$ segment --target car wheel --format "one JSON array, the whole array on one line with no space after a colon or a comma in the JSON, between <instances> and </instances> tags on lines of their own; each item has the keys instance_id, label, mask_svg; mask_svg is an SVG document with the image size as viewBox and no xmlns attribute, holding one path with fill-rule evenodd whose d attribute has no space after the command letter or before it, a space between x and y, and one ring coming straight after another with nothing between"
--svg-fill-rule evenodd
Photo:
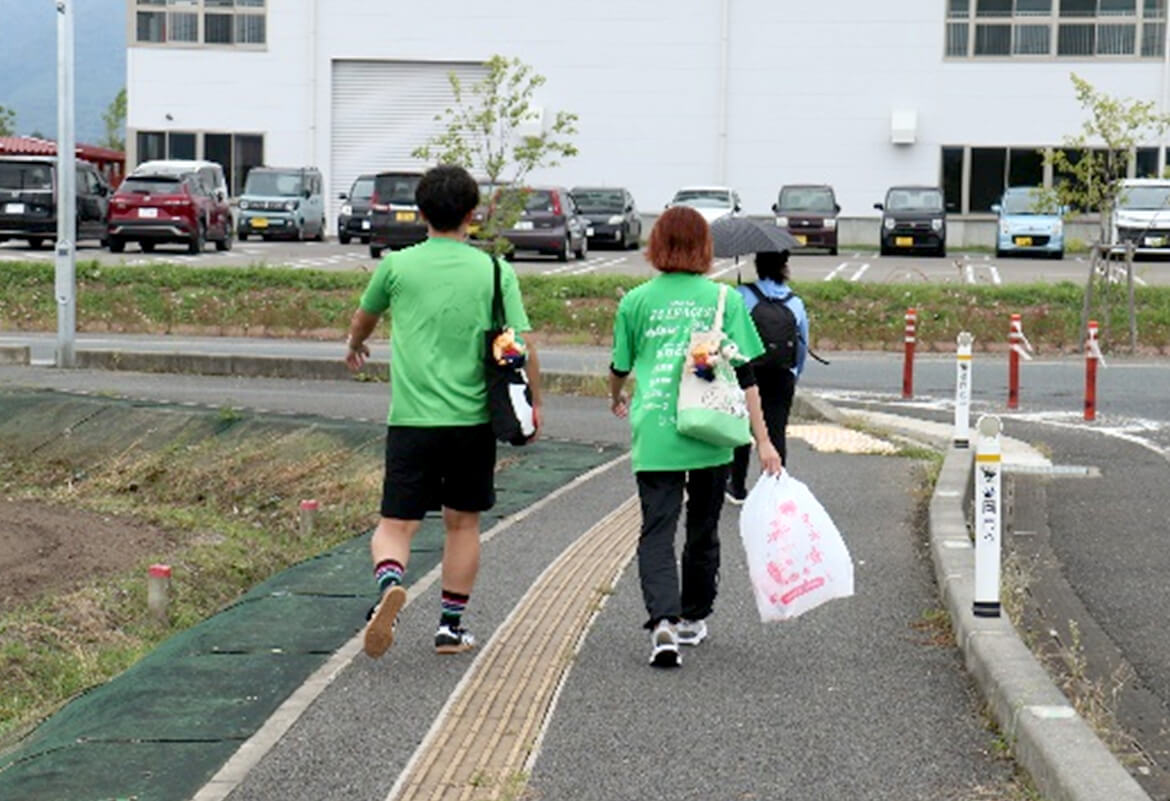
<instances>
[{"instance_id":1,"label":"car wheel","mask_svg":"<svg viewBox=\"0 0 1170 801\"><path fill-rule=\"evenodd\" d=\"M29 238L27 242L30 248L34 250L38 250L42 248L44 243L44 239L40 238Z\"/></svg>"},{"instance_id":2,"label":"car wheel","mask_svg":"<svg viewBox=\"0 0 1170 801\"><path fill-rule=\"evenodd\" d=\"M1054 252L1051 256L1056 260L1063 260L1065 256L1065 252L1062 248L1061 250Z\"/></svg>"},{"instance_id":3,"label":"car wheel","mask_svg":"<svg viewBox=\"0 0 1170 801\"><path fill-rule=\"evenodd\" d=\"M155 243L150 241L143 241L139 243L141 251L145 253L153 253L155 250Z\"/></svg>"},{"instance_id":4,"label":"car wheel","mask_svg":"<svg viewBox=\"0 0 1170 801\"><path fill-rule=\"evenodd\" d=\"M240 242L246 242L249 236L247 233L240 231L242 232L238 232L237 237Z\"/></svg>"},{"instance_id":5,"label":"car wheel","mask_svg":"<svg viewBox=\"0 0 1170 801\"><path fill-rule=\"evenodd\" d=\"M375 259L381 258L383 248L375 245L370 245L369 250L370 256Z\"/></svg>"},{"instance_id":6,"label":"car wheel","mask_svg":"<svg viewBox=\"0 0 1170 801\"><path fill-rule=\"evenodd\" d=\"M318 242L323 242L325 239L325 220L326 219L322 218L316 235L314 240Z\"/></svg>"},{"instance_id":7,"label":"car wheel","mask_svg":"<svg viewBox=\"0 0 1170 801\"><path fill-rule=\"evenodd\" d=\"M1005 258L1006 253L1002 249L997 247L995 251L995 255L997 259Z\"/></svg>"},{"instance_id":8,"label":"car wheel","mask_svg":"<svg viewBox=\"0 0 1170 801\"><path fill-rule=\"evenodd\" d=\"M838 254L838 246L834 246L829 249L828 254L832 256L837 256Z\"/></svg>"},{"instance_id":9,"label":"car wheel","mask_svg":"<svg viewBox=\"0 0 1170 801\"><path fill-rule=\"evenodd\" d=\"M110 237L108 240L108 244L109 250L113 253L122 253L125 249L125 241L119 237Z\"/></svg>"},{"instance_id":10,"label":"car wheel","mask_svg":"<svg viewBox=\"0 0 1170 801\"><path fill-rule=\"evenodd\" d=\"M892 250L888 246L883 243L879 247L879 256L888 256L892 254Z\"/></svg>"},{"instance_id":11,"label":"car wheel","mask_svg":"<svg viewBox=\"0 0 1170 801\"><path fill-rule=\"evenodd\" d=\"M370 241L370 237L361 237L360 240L361 244L366 245L368 245Z\"/></svg>"},{"instance_id":12,"label":"car wheel","mask_svg":"<svg viewBox=\"0 0 1170 801\"><path fill-rule=\"evenodd\" d=\"M205 232L202 224L199 224L192 238L188 244L188 253L194 255L202 253L205 245Z\"/></svg>"},{"instance_id":13,"label":"car wheel","mask_svg":"<svg viewBox=\"0 0 1170 801\"><path fill-rule=\"evenodd\" d=\"M338 235L338 240L341 245L347 245L351 242L351 238L349 234L342 231ZM364 240L363 245L364 243L369 240Z\"/></svg>"},{"instance_id":14,"label":"car wheel","mask_svg":"<svg viewBox=\"0 0 1170 801\"><path fill-rule=\"evenodd\" d=\"M936 256L941 258L946 256L946 249L945 245L940 245L937 249L935 253Z\"/></svg>"},{"instance_id":15,"label":"car wheel","mask_svg":"<svg viewBox=\"0 0 1170 801\"><path fill-rule=\"evenodd\" d=\"M575 255L578 260L586 260L588 253L588 241L586 236L582 236L580 247L575 251Z\"/></svg>"},{"instance_id":16,"label":"car wheel","mask_svg":"<svg viewBox=\"0 0 1170 801\"><path fill-rule=\"evenodd\" d=\"M567 233L561 249L556 255L559 261L563 262L567 262L570 253L572 249L571 244L570 237Z\"/></svg>"},{"instance_id":17,"label":"car wheel","mask_svg":"<svg viewBox=\"0 0 1170 801\"><path fill-rule=\"evenodd\" d=\"M220 252L230 251L232 248L232 233L230 227L225 229L222 239L216 241L215 244L216 250Z\"/></svg>"}]
</instances>

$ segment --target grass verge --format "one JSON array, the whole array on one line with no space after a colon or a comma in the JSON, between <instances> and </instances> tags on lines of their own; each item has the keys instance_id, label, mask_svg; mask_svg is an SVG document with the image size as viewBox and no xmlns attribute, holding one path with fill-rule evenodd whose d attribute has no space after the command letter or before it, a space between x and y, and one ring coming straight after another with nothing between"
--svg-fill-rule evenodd
<instances>
[{"instance_id":1,"label":"grass verge","mask_svg":"<svg viewBox=\"0 0 1170 801\"><path fill-rule=\"evenodd\" d=\"M77 264L78 331L322 338L339 339L369 277L365 272L331 272L258 267L197 269L165 263L143 266L103 266L93 262ZM1004 346L1010 313L1021 313L1028 338L1042 353L1078 348L1082 289L1070 283L997 286L928 283L900 284L796 281L795 286L811 312L813 345L823 349L900 349L906 307L918 309L920 349L953 350L956 335L963 329L974 333L979 349ZM621 296L645 279L621 275L553 276L521 276L521 286L532 323L545 337L564 343L604 345L610 341L614 314ZM52 264L0 261L0 330L52 331L57 326ZM1170 346L1170 287L1138 287L1136 294L1141 346L1165 352ZM1120 300L1102 329L1114 337L1104 345L1124 345L1127 329Z\"/></svg>"}]
</instances>

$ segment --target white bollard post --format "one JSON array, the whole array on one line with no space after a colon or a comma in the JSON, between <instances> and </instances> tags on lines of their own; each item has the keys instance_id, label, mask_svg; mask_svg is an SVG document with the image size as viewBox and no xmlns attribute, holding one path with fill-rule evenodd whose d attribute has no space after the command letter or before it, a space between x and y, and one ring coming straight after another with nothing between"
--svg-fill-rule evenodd
<instances>
[{"instance_id":1,"label":"white bollard post","mask_svg":"<svg viewBox=\"0 0 1170 801\"><path fill-rule=\"evenodd\" d=\"M167 609L169 604L170 586L172 571L170 566L162 564L154 564L148 569L148 608L151 613L160 619L165 621L167 617Z\"/></svg>"},{"instance_id":2,"label":"white bollard post","mask_svg":"<svg viewBox=\"0 0 1170 801\"><path fill-rule=\"evenodd\" d=\"M973 613L980 617L1000 617L1000 584L1002 528L1001 515L1001 448L999 436L1003 425L997 416L988 415L980 418L977 427L979 437L975 457L975 488L974 507L975 529L975 572Z\"/></svg>"},{"instance_id":3,"label":"white bollard post","mask_svg":"<svg viewBox=\"0 0 1170 801\"><path fill-rule=\"evenodd\" d=\"M957 448L969 448L970 409L972 390L972 355L974 338L971 333L965 331L958 334L957 341L956 372L956 393L953 443Z\"/></svg>"},{"instance_id":4,"label":"white bollard post","mask_svg":"<svg viewBox=\"0 0 1170 801\"><path fill-rule=\"evenodd\" d=\"M315 499L305 499L300 502L300 533L302 537L306 538L310 537L313 533L316 517L319 510L319 502Z\"/></svg>"}]
</instances>

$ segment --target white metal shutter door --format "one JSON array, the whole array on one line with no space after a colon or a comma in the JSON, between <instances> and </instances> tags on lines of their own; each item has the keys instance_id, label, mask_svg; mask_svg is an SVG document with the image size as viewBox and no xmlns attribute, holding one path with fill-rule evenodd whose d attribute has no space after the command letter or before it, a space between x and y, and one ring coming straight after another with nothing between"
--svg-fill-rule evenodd
<instances>
[{"instance_id":1,"label":"white metal shutter door","mask_svg":"<svg viewBox=\"0 0 1170 801\"><path fill-rule=\"evenodd\" d=\"M426 165L411 156L411 152L444 128L434 117L453 105L454 99L448 77L454 71L465 89L486 75L486 67L477 63L366 61L337 60L332 64L331 193L331 219L335 222L339 194L348 192L358 175L396 169L417 169Z\"/></svg>"}]
</instances>

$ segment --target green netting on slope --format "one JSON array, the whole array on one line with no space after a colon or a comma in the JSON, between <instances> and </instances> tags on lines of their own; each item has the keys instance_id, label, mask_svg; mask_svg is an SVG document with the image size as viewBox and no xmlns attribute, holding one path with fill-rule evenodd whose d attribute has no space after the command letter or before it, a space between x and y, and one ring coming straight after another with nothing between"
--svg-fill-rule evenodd
<instances>
[{"instance_id":1,"label":"green netting on slope","mask_svg":"<svg viewBox=\"0 0 1170 801\"><path fill-rule=\"evenodd\" d=\"M74 700L26 739L18 750L0 756L0 797L32 801L89 801L132 797L140 801L169 801L189 798L325 658L360 629L373 596L366 534L288 569L257 586L225 611L172 638L116 679ZM617 454L615 449L568 443L540 443L524 449L501 449L497 507L484 520L485 528L528 505L580 474ZM112 432L134 430L120 421L123 414L141 424L172 413L173 408L67 397L41 398L41 406L0 393L0 437L6 421L34 414L37 425L62 431L68 427L75 446L93 436L114 449L122 440ZM191 426L158 424L192 443L208 436L251 438L307 426L308 420L292 418L250 418L227 425L206 411ZM443 535L441 520L431 515L415 539L408 580L422 576L440 560ZM358 448L372 448L371 433L381 427L313 419L313 426ZM89 428L82 420L103 418L99 428ZM159 446L169 441L160 433Z\"/></svg>"}]
</instances>

